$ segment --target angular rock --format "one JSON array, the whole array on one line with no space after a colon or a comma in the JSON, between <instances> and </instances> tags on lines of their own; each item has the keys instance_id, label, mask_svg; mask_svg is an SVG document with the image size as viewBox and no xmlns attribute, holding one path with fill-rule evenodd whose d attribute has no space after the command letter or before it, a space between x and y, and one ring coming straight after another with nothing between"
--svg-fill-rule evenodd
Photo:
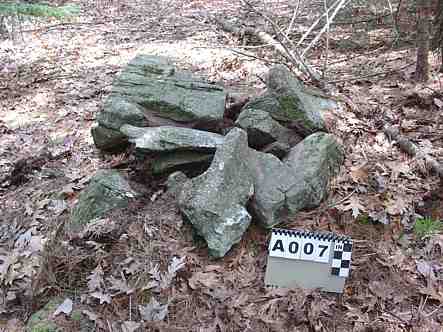
<instances>
[{"instance_id":1,"label":"angular rock","mask_svg":"<svg viewBox=\"0 0 443 332\"><path fill-rule=\"evenodd\" d=\"M284 221L286 217L291 217L301 210L318 206L327 194L327 185L332 176L334 176L343 161L343 152L339 144L332 135L323 133L315 133L308 137L291 150L285 161L281 162L278 158L270 154L256 151L249 151L248 164L250 171L254 178L255 195L248 205L250 209L261 224L268 228L272 227Z\"/></svg>"},{"instance_id":2,"label":"angular rock","mask_svg":"<svg viewBox=\"0 0 443 332\"><path fill-rule=\"evenodd\" d=\"M205 153L201 152L187 151L179 151L158 155L152 162L152 174L159 174L171 172L178 170L195 170L204 168L209 166L213 158L213 154Z\"/></svg>"},{"instance_id":3,"label":"angular rock","mask_svg":"<svg viewBox=\"0 0 443 332\"><path fill-rule=\"evenodd\" d=\"M261 224L268 228L273 226L282 222L284 217L288 215L288 209L286 203L286 193L295 185L297 180L290 167L286 165L273 155L257 151L251 149L248 159L248 165L250 172L253 176L254 182L255 193L249 204L250 209Z\"/></svg>"},{"instance_id":4,"label":"angular rock","mask_svg":"<svg viewBox=\"0 0 443 332\"><path fill-rule=\"evenodd\" d=\"M260 149L265 146L274 142L278 141L288 145L294 145L301 140L295 132L281 125L275 120L272 117L268 111L260 109L264 105L257 103L252 103L243 109L236 121L235 124L239 127L246 130L248 134L248 141L250 146L256 149Z\"/></svg>"},{"instance_id":5,"label":"angular rock","mask_svg":"<svg viewBox=\"0 0 443 332\"><path fill-rule=\"evenodd\" d=\"M333 135L319 132L309 136L296 146L292 148L285 160L285 164L291 167L297 179L296 184L287 192L287 202L290 212L294 213L300 210L318 206L327 195L327 187L330 180L338 171L344 160L344 152L341 146Z\"/></svg>"},{"instance_id":6,"label":"angular rock","mask_svg":"<svg viewBox=\"0 0 443 332\"><path fill-rule=\"evenodd\" d=\"M107 99L104 105L104 110L97 115L97 120L99 125L110 129L119 130L121 126L125 124L129 124L135 126L143 127L150 125L144 113L144 109L137 104L129 101L125 98L117 95Z\"/></svg>"},{"instance_id":7,"label":"angular rock","mask_svg":"<svg viewBox=\"0 0 443 332\"><path fill-rule=\"evenodd\" d=\"M90 129L94 140L94 143L98 149L103 150L107 152L120 152L124 150L129 144L127 137L123 134L116 130L111 129L101 126L97 126Z\"/></svg>"},{"instance_id":8,"label":"angular rock","mask_svg":"<svg viewBox=\"0 0 443 332\"><path fill-rule=\"evenodd\" d=\"M178 171L169 175L169 176L166 183L167 191L173 195L173 196L178 197L180 193L185 182L189 180L189 178L182 172Z\"/></svg>"},{"instance_id":9,"label":"angular rock","mask_svg":"<svg viewBox=\"0 0 443 332\"><path fill-rule=\"evenodd\" d=\"M196 230L207 242L210 254L215 257L223 257L235 243L239 242L243 234L249 226L251 218L245 207L248 201L254 192L253 180L247 165L248 145L246 132L235 127L228 133L222 146L218 148L210 167L205 173L188 181L184 184L179 197L179 207L182 213L192 224Z\"/></svg>"},{"instance_id":10,"label":"angular rock","mask_svg":"<svg viewBox=\"0 0 443 332\"><path fill-rule=\"evenodd\" d=\"M174 126L186 126L204 129L214 129L222 122L224 113L226 94L222 87L206 83L204 80L188 72L177 69L167 58L148 55L139 55L133 59L115 80L110 95L106 101L103 110L97 117L98 125L109 129L119 130L122 125L127 124L140 127L173 125ZM98 133L93 131L93 135Z\"/></svg>"},{"instance_id":11,"label":"angular rock","mask_svg":"<svg viewBox=\"0 0 443 332\"><path fill-rule=\"evenodd\" d=\"M113 209L127 207L130 199L139 195L132 189L127 181L115 170L99 170L95 176L91 178L91 181L87 188L80 194L78 202L72 212L71 219L68 225L70 231L77 231L83 226L93 219L103 216L107 212Z\"/></svg>"},{"instance_id":12,"label":"angular rock","mask_svg":"<svg viewBox=\"0 0 443 332\"><path fill-rule=\"evenodd\" d=\"M123 125L119 130L128 137L130 142L135 143L136 148L145 152L164 152L187 151L215 152L217 146L222 144L224 140L223 136L219 134L193 129L168 126L141 128L129 125Z\"/></svg>"},{"instance_id":13,"label":"angular rock","mask_svg":"<svg viewBox=\"0 0 443 332\"><path fill-rule=\"evenodd\" d=\"M325 125L324 112L338 107L335 101L322 96L322 93L306 86L298 79L283 65L278 65L271 68L268 74L267 81L267 92L265 96L260 97L256 102L265 103L268 107L268 111L274 119L288 123L302 134L306 135L316 131L325 130Z\"/></svg>"},{"instance_id":14,"label":"angular rock","mask_svg":"<svg viewBox=\"0 0 443 332\"><path fill-rule=\"evenodd\" d=\"M277 141L266 146L261 149L262 152L271 154L275 156L281 160L282 159L287 155L291 148L288 144L282 143Z\"/></svg>"}]
</instances>

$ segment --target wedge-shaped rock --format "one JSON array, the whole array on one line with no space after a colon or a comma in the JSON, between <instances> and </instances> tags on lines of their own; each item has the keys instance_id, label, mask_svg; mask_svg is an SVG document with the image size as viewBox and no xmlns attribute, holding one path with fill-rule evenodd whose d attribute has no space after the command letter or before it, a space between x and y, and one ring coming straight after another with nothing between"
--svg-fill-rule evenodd
<instances>
[{"instance_id":1,"label":"wedge-shaped rock","mask_svg":"<svg viewBox=\"0 0 443 332\"><path fill-rule=\"evenodd\" d=\"M302 209L312 208L318 206L327 195L328 191L328 184L331 179L338 171L344 160L344 151L333 135L319 132L309 136L296 146L292 148L285 160L285 164L291 167L297 179L296 184L287 192L287 202L290 212L294 213Z\"/></svg>"},{"instance_id":2,"label":"wedge-shaped rock","mask_svg":"<svg viewBox=\"0 0 443 332\"><path fill-rule=\"evenodd\" d=\"M267 145L278 141L283 144L294 145L300 141L301 139L296 133L278 123L268 112L260 109L257 104L251 104L242 110L236 122L236 126L246 130L248 134L248 138L249 146L258 149L260 149Z\"/></svg>"},{"instance_id":3,"label":"wedge-shaped rock","mask_svg":"<svg viewBox=\"0 0 443 332\"><path fill-rule=\"evenodd\" d=\"M243 234L249 226L251 218L245 207L248 201L254 192L253 179L247 166L247 156L249 152L246 132L235 127L228 133L222 146L218 148L210 167L205 173L188 181L183 186L179 198L179 206L182 213L192 224L195 229L207 242L210 254L215 257L223 257L235 243L239 242Z\"/></svg>"},{"instance_id":4,"label":"wedge-shaped rock","mask_svg":"<svg viewBox=\"0 0 443 332\"><path fill-rule=\"evenodd\" d=\"M268 228L280 223L289 213L286 201L287 200L286 193L295 185L297 180L290 167L286 165L275 156L271 154L257 151L251 149L248 160L248 166L252 175L253 175L255 192L254 196L250 202L249 207L256 219L264 226Z\"/></svg>"},{"instance_id":5,"label":"wedge-shaped rock","mask_svg":"<svg viewBox=\"0 0 443 332\"><path fill-rule=\"evenodd\" d=\"M311 133L325 129L325 122L324 113L337 107L336 102L328 98L324 98L322 93L306 86L298 79L284 66L279 65L271 68L267 77L267 92L249 103L244 107L253 107L265 110L270 113L273 118L283 123L288 123L301 134L306 136Z\"/></svg>"},{"instance_id":6,"label":"wedge-shaped rock","mask_svg":"<svg viewBox=\"0 0 443 332\"><path fill-rule=\"evenodd\" d=\"M250 209L261 224L268 228L280 223L287 217L291 217L301 210L318 206L328 193L328 182L335 174L343 161L343 152L339 144L332 135L323 133L315 133L305 139L291 150L285 161L281 162L278 158L270 154L254 151L250 151L248 159L248 166L254 179L255 194L249 205Z\"/></svg>"},{"instance_id":7,"label":"wedge-shaped rock","mask_svg":"<svg viewBox=\"0 0 443 332\"><path fill-rule=\"evenodd\" d=\"M124 125L120 128L120 132L129 137L129 141L135 144L136 148L146 152L160 152L183 151L203 151L212 152L216 150L217 146L223 143L224 137L218 134L194 129L167 126L142 128L129 125Z\"/></svg>"},{"instance_id":8,"label":"wedge-shaped rock","mask_svg":"<svg viewBox=\"0 0 443 332\"><path fill-rule=\"evenodd\" d=\"M78 202L73 210L69 224L69 231L77 231L84 225L93 219L103 216L107 212L116 208L123 208L127 206L130 199L138 196L138 193L134 191L124 177L114 170L100 170L91 179L91 181L87 188L80 194Z\"/></svg>"}]
</instances>

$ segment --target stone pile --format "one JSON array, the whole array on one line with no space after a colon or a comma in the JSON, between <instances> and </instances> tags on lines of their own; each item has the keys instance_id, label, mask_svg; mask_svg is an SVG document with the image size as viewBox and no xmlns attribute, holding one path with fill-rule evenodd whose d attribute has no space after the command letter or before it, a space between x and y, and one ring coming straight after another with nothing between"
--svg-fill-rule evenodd
<instances>
[{"instance_id":1,"label":"stone pile","mask_svg":"<svg viewBox=\"0 0 443 332\"><path fill-rule=\"evenodd\" d=\"M141 54L133 60L115 81L110 95L97 119L99 125L91 130L96 146L105 152L118 152L133 144L138 157L149 156L152 160L152 173L157 174L170 174L167 184L176 198L183 216L207 242L210 254L215 257L222 257L238 242L253 220L268 228L275 226L300 211L318 206L328 193L328 183L338 170L344 159L342 147L334 136L326 132L325 114L339 105L307 87L284 66L277 66L270 69L267 79L267 89L264 94L253 99L244 106L236 119L230 119L234 126L223 131L227 135L222 135L220 130L226 123L225 101L228 94L222 87L208 83L188 72L177 69L169 59ZM102 177L107 174L101 172L81 196L72 218L74 223L83 223L103 212L109 207L125 205L128 197L127 192L136 197L124 180L118 179L114 173L108 174L123 188L111 192L118 194L92 199L91 195L95 192L100 196L106 183ZM100 207L99 211L94 211L97 201L102 201L106 208Z\"/></svg>"}]
</instances>

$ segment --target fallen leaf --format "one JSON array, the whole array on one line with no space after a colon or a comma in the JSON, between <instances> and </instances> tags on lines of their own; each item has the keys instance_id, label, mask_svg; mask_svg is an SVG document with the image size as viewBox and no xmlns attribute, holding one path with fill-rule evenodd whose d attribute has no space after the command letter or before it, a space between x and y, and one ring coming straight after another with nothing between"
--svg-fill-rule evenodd
<instances>
[{"instance_id":1,"label":"fallen leaf","mask_svg":"<svg viewBox=\"0 0 443 332\"><path fill-rule=\"evenodd\" d=\"M118 279L112 276L106 279L111 283L110 289L116 291L117 291L117 293L113 295L115 295L123 293L128 295L134 292L134 289L128 286L127 281L125 280Z\"/></svg>"},{"instance_id":2,"label":"fallen leaf","mask_svg":"<svg viewBox=\"0 0 443 332\"><path fill-rule=\"evenodd\" d=\"M71 314L73 307L73 302L71 299L67 298L66 298L63 303L60 304L57 308L53 315L54 317L60 314L61 313L63 313L69 316Z\"/></svg>"},{"instance_id":3,"label":"fallen leaf","mask_svg":"<svg viewBox=\"0 0 443 332\"><path fill-rule=\"evenodd\" d=\"M122 323L121 327L123 332L134 332L141 327L141 324L138 322L130 321L126 321Z\"/></svg>"},{"instance_id":4,"label":"fallen leaf","mask_svg":"<svg viewBox=\"0 0 443 332\"><path fill-rule=\"evenodd\" d=\"M350 171L350 175L353 181L357 183L362 183L367 182L369 174L365 163L364 165L358 166L352 166Z\"/></svg>"},{"instance_id":5,"label":"fallen leaf","mask_svg":"<svg viewBox=\"0 0 443 332\"><path fill-rule=\"evenodd\" d=\"M110 304L111 302L111 298L109 294L106 294L100 291L97 291L92 293L91 292L90 296L99 300L100 304L106 303Z\"/></svg>"},{"instance_id":6,"label":"fallen leaf","mask_svg":"<svg viewBox=\"0 0 443 332\"><path fill-rule=\"evenodd\" d=\"M216 287L218 283L218 274L210 272L197 272L192 275L192 276L188 281L189 286L194 290L200 288L202 286L210 288Z\"/></svg>"},{"instance_id":7,"label":"fallen leaf","mask_svg":"<svg viewBox=\"0 0 443 332\"><path fill-rule=\"evenodd\" d=\"M86 317L87 315L88 319L94 322L96 322L98 318L98 315L90 311L86 310L82 310L82 312Z\"/></svg>"},{"instance_id":8,"label":"fallen leaf","mask_svg":"<svg viewBox=\"0 0 443 332\"><path fill-rule=\"evenodd\" d=\"M423 277L428 278L433 275L433 270L432 266L429 262L422 260L416 260L417 271L423 276Z\"/></svg>"},{"instance_id":9,"label":"fallen leaf","mask_svg":"<svg viewBox=\"0 0 443 332\"><path fill-rule=\"evenodd\" d=\"M401 215L407 208L407 203L404 199L404 198L399 196L393 200L390 200L386 205L386 211L391 215Z\"/></svg>"},{"instance_id":10,"label":"fallen leaf","mask_svg":"<svg viewBox=\"0 0 443 332\"><path fill-rule=\"evenodd\" d=\"M351 197L342 204L337 205L337 208L343 211L346 211L351 210L352 212L352 217L357 218L361 213L366 211L365 207L362 205L358 197Z\"/></svg>"},{"instance_id":11,"label":"fallen leaf","mask_svg":"<svg viewBox=\"0 0 443 332\"><path fill-rule=\"evenodd\" d=\"M168 304L163 305L158 302L154 297L151 297L151 299L149 303L145 306L143 306L139 305L139 311L141 316L144 321L160 321L164 319L168 313Z\"/></svg>"}]
</instances>

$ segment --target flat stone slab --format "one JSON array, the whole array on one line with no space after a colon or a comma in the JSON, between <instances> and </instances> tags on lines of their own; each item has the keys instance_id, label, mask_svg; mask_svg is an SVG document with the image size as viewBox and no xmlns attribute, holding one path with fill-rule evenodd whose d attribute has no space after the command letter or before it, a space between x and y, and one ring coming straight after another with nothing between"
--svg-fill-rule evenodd
<instances>
[{"instance_id":1,"label":"flat stone slab","mask_svg":"<svg viewBox=\"0 0 443 332\"><path fill-rule=\"evenodd\" d=\"M120 132L127 136L130 142L135 144L136 148L145 152L162 152L185 151L215 152L217 146L223 144L224 140L223 136L219 134L193 129L168 126L142 128L129 125L124 125L120 128Z\"/></svg>"}]
</instances>

